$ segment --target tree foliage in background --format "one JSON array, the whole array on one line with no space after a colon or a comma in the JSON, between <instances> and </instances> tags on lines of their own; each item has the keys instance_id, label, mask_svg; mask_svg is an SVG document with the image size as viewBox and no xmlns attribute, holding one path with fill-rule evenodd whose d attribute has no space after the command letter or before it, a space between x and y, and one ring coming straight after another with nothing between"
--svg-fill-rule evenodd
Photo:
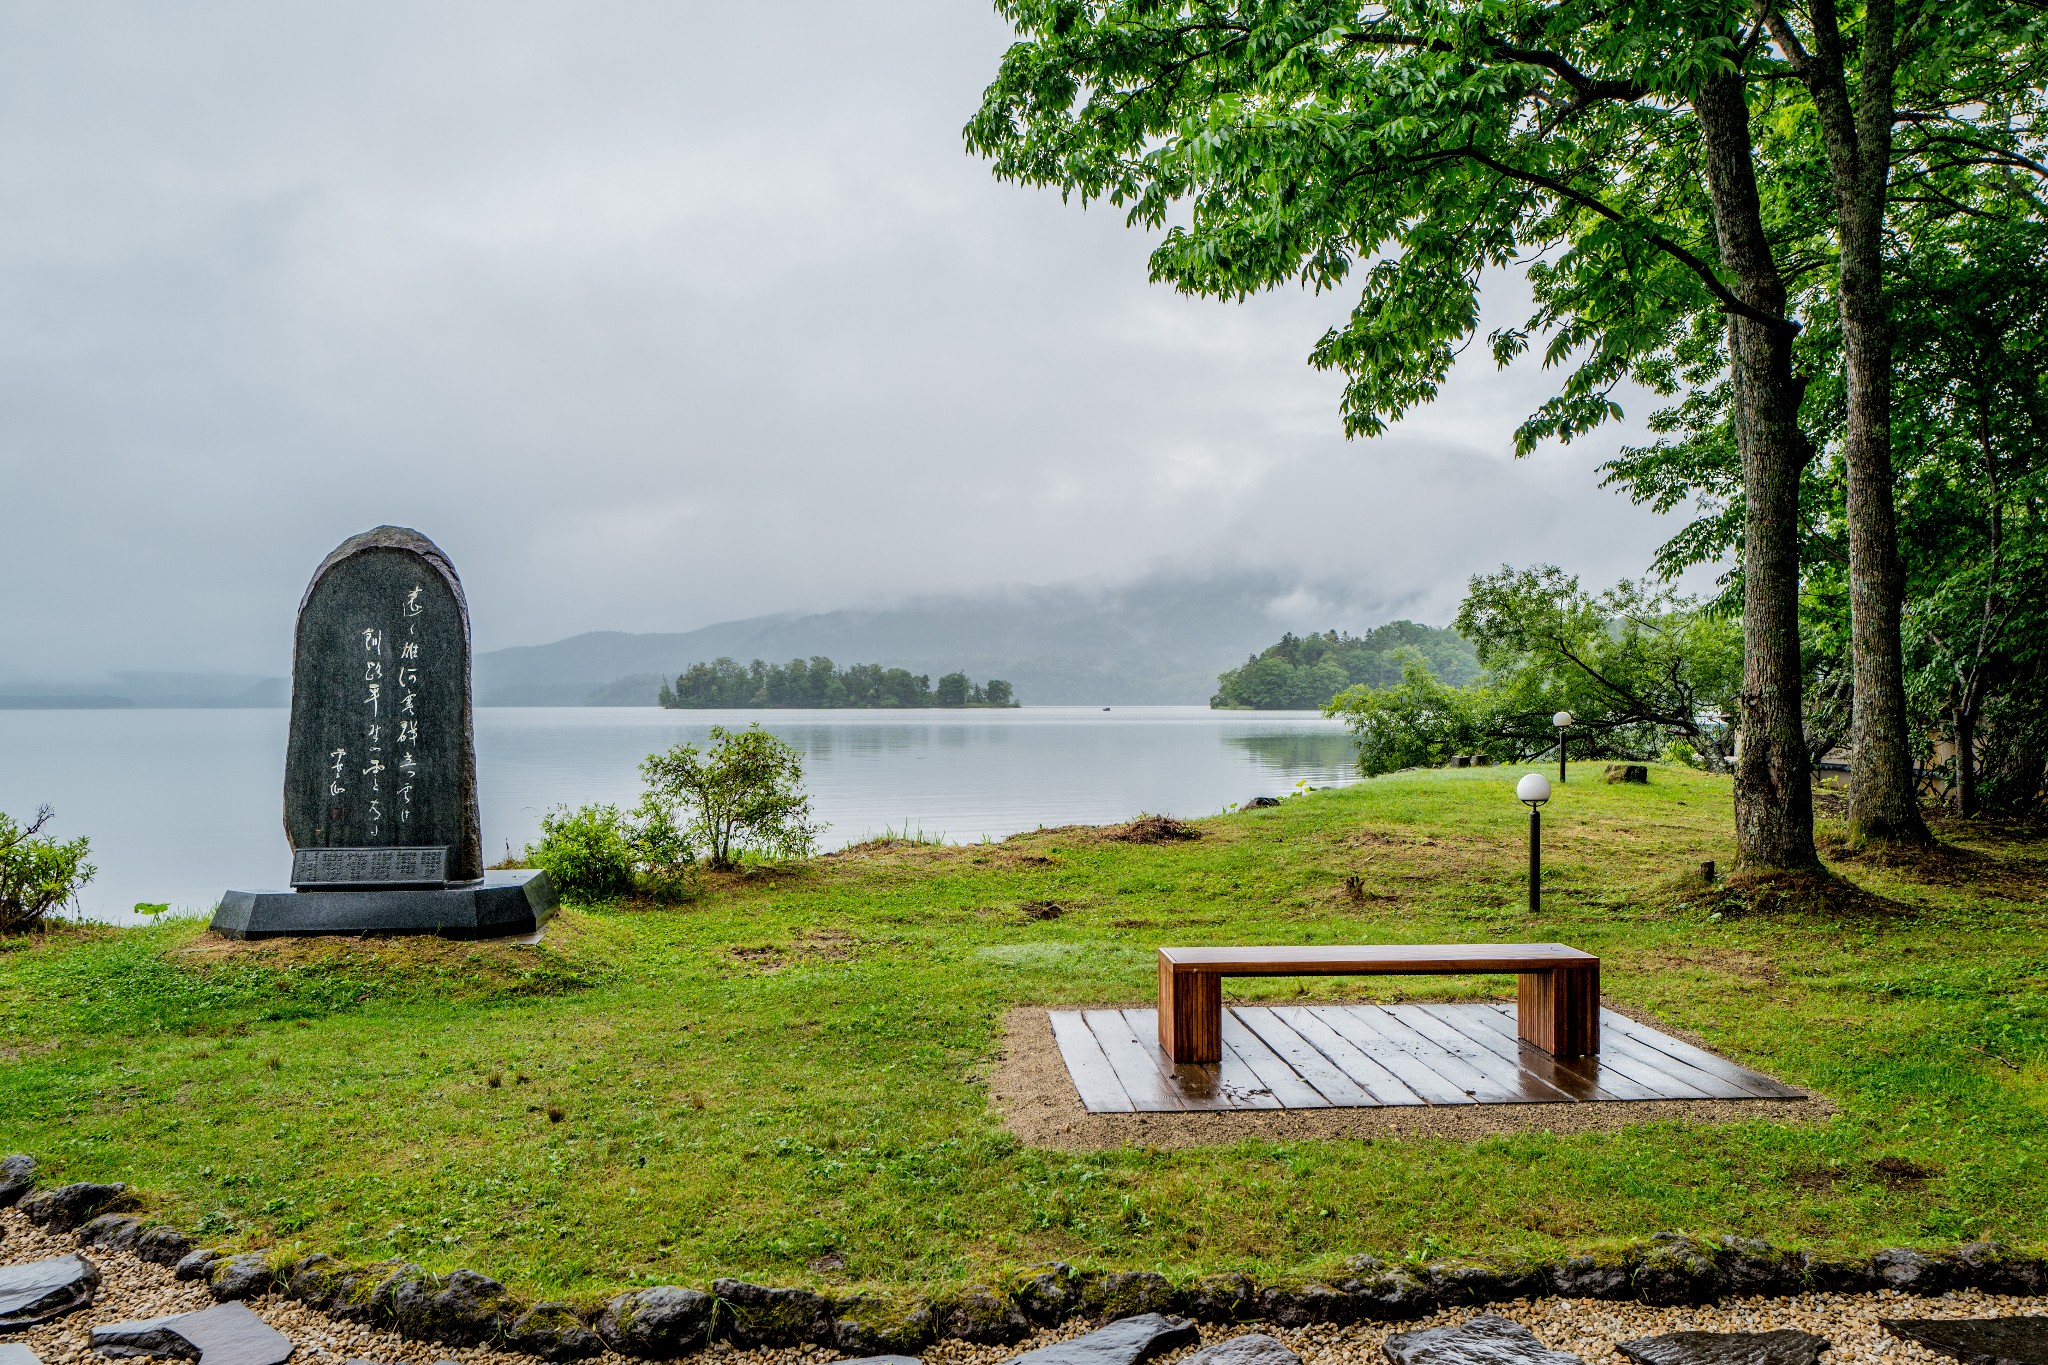
<instances>
[{"instance_id":1,"label":"tree foliage in background","mask_svg":"<svg viewBox=\"0 0 2048 1365\"><path fill-rule=\"evenodd\" d=\"M1800 430L1788 283L1800 270L1778 252L1813 235L1778 223L1816 200L1813 169L1756 155L1776 125L1752 117L1752 96L1768 105L1775 77L1746 4L1406 0L1366 7L1334 0L1003 0L997 7L1019 33L966 136L1003 177L1125 207L1133 224L1163 230L1151 274L1187 292L1237 298L1292 282L1330 290L1358 277L1356 302L1311 352L1314 365L1343 372L1346 430L1368 436L1435 394L1478 323L1478 281L1488 269L1522 268L1536 298L1531 316L1490 336L1494 359L1505 364L1535 345L1564 375L1555 394L1520 427L1518 446L1577 436L1620 414L1612 393L1622 381L1686 375L1680 350L1702 337L1725 337L1745 511L1743 760L1736 775L1737 837L1745 861L1768 868L1813 866L1810 787L1801 717L1796 530L1800 476L1812 450Z\"/></svg>"},{"instance_id":2,"label":"tree foliage in background","mask_svg":"<svg viewBox=\"0 0 2048 1365\"><path fill-rule=\"evenodd\" d=\"M813 852L821 827L813 823L809 797L804 791L801 755L792 747L756 724L738 733L711 726L708 752L686 742L647 758L641 767L648 789L641 809L646 820L659 816L673 836L702 851L709 866L718 870L733 867L743 853L769 858L803 857Z\"/></svg>"},{"instance_id":3,"label":"tree foliage in background","mask_svg":"<svg viewBox=\"0 0 2048 1365\"><path fill-rule=\"evenodd\" d=\"M1905 639L1909 694L1919 734L1948 737L1950 791L1957 814L2037 810L2048 746L2048 487L2048 224L1962 215L1922 224L1895 266L1895 447L1900 467L1899 513L1906 582Z\"/></svg>"},{"instance_id":4,"label":"tree foliage in background","mask_svg":"<svg viewBox=\"0 0 2048 1365\"><path fill-rule=\"evenodd\" d=\"M77 892L96 874L96 868L86 861L90 841L84 836L64 842L42 835L55 813L46 805L24 826L0 811L0 933L13 933L42 928L51 912L73 901Z\"/></svg>"},{"instance_id":5,"label":"tree foliage in background","mask_svg":"<svg viewBox=\"0 0 2048 1365\"><path fill-rule=\"evenodd\" d=\"M658 693L663 707L705 709L793 708L833 708L1012 707L1018 705L1010 682L993 678L985 685L975 684L963 673L946 674L934 689L929 675L913 674L904 669L862 663L839 671L828 657L818 656L777 666L757 659L744 666L727 657L693 665Z\"/></svg>"},{"instance_id":6,"label":"tree foliage in background","mask_svg":"<svg viewBox=\"0 0 2048 1365\"><path fill-rule=\"evenodd\" d=\"M1398 620L1356 636L1334 631L1297 637L1290 632L1239 667L1219 675L1218 690L1209 703L1214 708L1233 707L1264 710L1321 709L1338 693L1352 686L1386 687L1399 681L1409 654L1418 655L1437 678L1454 685L1469 681L1480 669L1472 647L1455 631Z\"/></svg>"},{"instance_id":7,"label":"tree foliage in background","mask_svg":"<svg viewBox=\"0 0 2048 1365\"><path fill-rule=\"evenodd\" d=\"M1570 711L1575 719L1569 738L1575 755L1647 760L1665 755L1676 743L1711 767L1727 768L1734 732L1729 720L1742 679L1740 626L1693 600L1628 584L1595 596L1554 566L1474 576L1457 618L1457 630L1475 644L1483 671L1470 685L1451 687L1411 655L1400 682L1390 687L1357 686L1334 698L1327 711L1347 719L1360 743L1360 770L1368 775L1443 762L1457 754L1478 754L1503 763L1532 758L1556 746L1555 712Z\"/></svg>"}]
</instances>

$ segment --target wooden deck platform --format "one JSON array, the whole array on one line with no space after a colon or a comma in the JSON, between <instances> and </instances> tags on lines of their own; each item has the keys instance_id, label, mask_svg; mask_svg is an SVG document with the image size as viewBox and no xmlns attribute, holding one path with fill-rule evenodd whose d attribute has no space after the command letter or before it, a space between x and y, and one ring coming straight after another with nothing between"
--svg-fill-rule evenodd
<instances>
[{"instance_id":1,"label":"wooden deck platform","mask_svg":"<svg viewBox=\"0 0 2048 1365\"><path fill-rule=\"evenodd\" d=\"M1069 1074L1089 1112L1193 1111L1668 1100L1800 1099L1805 1093L1607 1009L1601 1009L1598 1056L1560 1060L1519 1040L1513 1003L1444 1003L1389 1005L1237 1006L1223 1013L1223 1055L1220 1063L1174 1065L1158 1043L1156 1011L1151 1009L1050 1011L1051 1025Z\"/></svg>"}]
</instances>

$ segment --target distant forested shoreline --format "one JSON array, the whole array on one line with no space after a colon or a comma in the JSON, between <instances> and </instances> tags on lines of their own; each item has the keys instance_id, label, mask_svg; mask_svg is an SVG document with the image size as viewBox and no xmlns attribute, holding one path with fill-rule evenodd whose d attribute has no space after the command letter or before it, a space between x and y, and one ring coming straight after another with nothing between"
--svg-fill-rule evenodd
<instances>
[{"instance_id":1,"label":"distant forested shoreline","mask_svg":"<svg viewBox=\"0 0 2048 1365\"><path fill-rule=\"evenodd\" d=\"M1297 637L1290 632L1239 667L1219 675L1219 686L1209 705L1218 709L1320 709L1345 688L1359 684L1382 689L1401 682L1404 659L1419 657L1441 683L1460 687L1477 676L1481 669L1474 648L1454 629L1440 629L1404 620L1392 622L1355 637L1334 631Z\"/></svg>"},{"instance_id":2,"label":"distant forested shoreline","mask_svg":"<svg viewBox=\"0 0 2048 1365\"><path fill-rule=\"evenodd\" d=\"M996 678L978 685L960 671L943 675L934 684L929 675L873 664L856 664L840 670L825 656L773 665L758 658L743 666L729 656L693 665L673 681L660 686L659 705L672 709L830 708L1010 708L1020 705L1009 682Z\"/></svg>"}]
</instances>

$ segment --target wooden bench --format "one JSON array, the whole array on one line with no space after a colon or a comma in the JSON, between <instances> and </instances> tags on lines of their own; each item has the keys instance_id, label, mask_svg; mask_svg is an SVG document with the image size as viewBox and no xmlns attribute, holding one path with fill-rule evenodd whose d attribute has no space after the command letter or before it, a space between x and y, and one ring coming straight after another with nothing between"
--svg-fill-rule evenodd
<instances>
[{"instance_id":1,"label":"wooden bench","mask_svg":"<svg viewBox=\"0 0 2048 1365\"><path fill-rule=\"evenodd\" d=\"M1598 1052L1598 957L1560 943L1287 947L1159 948L1159 1040L1174 1063L1215 1063L1221 1059L1222 976L1387 975L1517 973L1519 1038L1559 1057L1587 1056Z\"/></svg>"}]
</instances>

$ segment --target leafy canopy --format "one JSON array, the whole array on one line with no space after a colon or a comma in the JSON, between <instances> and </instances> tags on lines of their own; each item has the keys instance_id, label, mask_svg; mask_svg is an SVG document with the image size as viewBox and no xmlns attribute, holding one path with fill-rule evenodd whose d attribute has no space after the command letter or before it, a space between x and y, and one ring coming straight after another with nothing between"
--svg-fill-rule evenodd
<instances>
[{"instance_id":1,"label":"leafy canopy","mask_svg":"<svg viewBox=\"0 0 2048 1365\"><path fill-rule=\"evenodd\" d=\"M1556 746L1555 712L1571 711L1573 752L1647 760L1680 743L1714 767L1727 764L1733 734L1727 720L1734 708L1743 670L1740 624L1687 598L1628 584L1594 595L1553 565L1473 577L1455 625L1474 644L1485 672L1469 686L1451 686L1433 675L1418 655L1411 655L1398 685L1354 687L1334 698L1327 710L1348 720L1360 745L1360 770L1370 776L1407 767L1437 765L1458 754L1479 754L1497 761L1524 761Z\"/></svg>"},{"instance_id":2,"label":"leafy canopy","mask_svg":"<svg viewBox=\"0 0 2048 1365\"><path fill-rule=\"evenodd\" d=\"M1517 446L1577 435L1620 413L1610 394L1634 369L1665 362L1688 335L1719 328L1724 311L1750 312L1717 276L1689 95L1745 58L1744 7L1701 0L1539 3L1529 0L1403 0L1371 6L1323 0L1007 0L997 6L1020 34L964 135L1002 177L1124 207L1132 224L1165 232L1151 259L1152 276L1187 292L1234 299L1292 282L1325 291L1353 282L1360 292L1348 318L1317 343L1311 361L1348 377L1342 406L1348 432L1369 435L1434 396L1478 322L1477 282L1488 268L1523 267L1537 300L1524 324L1491 335L1494 358L1504 365L1541 337L1545 363L1570 368L1557 393L1521 426Z\"/></svg>"}]
</instances>

